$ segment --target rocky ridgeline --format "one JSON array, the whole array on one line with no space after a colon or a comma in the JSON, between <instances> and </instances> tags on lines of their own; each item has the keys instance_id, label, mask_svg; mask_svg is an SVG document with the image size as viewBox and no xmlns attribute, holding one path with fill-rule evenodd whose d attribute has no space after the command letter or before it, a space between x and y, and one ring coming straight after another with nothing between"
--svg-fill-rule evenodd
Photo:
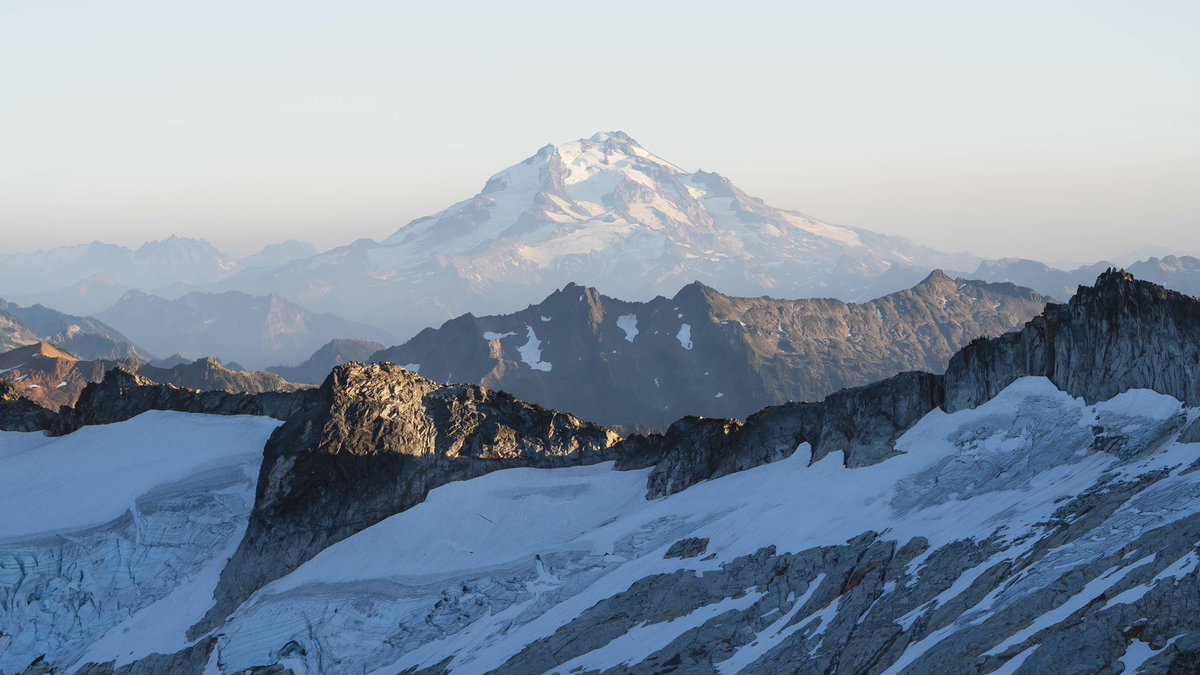
<instances>
[{"instance_id":1,"label":"rocky ridgeline","mask_svg":"<svg viewBox=\"0 0 1200 675\"><path fill-rule=\"evenodd\" d=\"M26 432L45 431L53 427L57 419L56 414L20 395L8 382L0 380L0 430Z\"/></svg>"},{"instance_id":2,"label":"rocky ridgeline","mask_svg":"<svg viewBox=\"0 0 1200 675\"><path fill-rule=\"evenodd\" d=\"M659 297L647 302L629 302L604 296L595 289L570 284L537 304L510 315L478 317L468 314L422 332L406 343L374 354L370 359L405 365L436 381L473 383L508 391L520 398L606 424L635 429L661 430L684 415L743 419L765 407L792 401L817 401L841 389L866 385L908 371L942 372L951 356L975 337L1006 334L1042 312L1050 298L1010 284L954 279L937 270L913 287L866 302L850 304L828 299L734 298L698 283L688 284L672 298Z\"/></svg>"},{"instance_id":3,"label":"rocky ridgeline","mask_svg":"<svg viewBox=\"0 0 1200 675\"><path fill-rule=\"evenodd\" d=\"M69 433L85 425L106 424L127 420L147 411L160 410L219 415L257 415L286 420L296 413L310 394L306 389L292 392L234 393L216 390L204 391L157 383L124 370L115 369L108 372L100 382L87 384L75 406L62 409L51 432L57 434Z\"/></svg>"},{"instance_id":4,"label":"rocky ridgeline","mask_svg":"<svg viewBox=\"0 0 1200 675\"><path fill-rule=\"evenodd\" d=\"M355 363L335 368L320 388L275 433L266 446L253 510L245 537L222 574L214 607L194 632L199 633L220 623L232 610L264 584L286 574L328 546L423 501L429 490L450 482L477 477L494 470L515 467L554 467L592 463L615 458L612 448L619 438L611 431L569 415L521 402L506 393L469 385L440 385L391 364L364 365Z\"/></svg>"},{"instance_id":5,"label":"rocky ridgeline","mask_svg":"<svg viewBox=\"0 0 1200 675\"><path fill-rule=\"evenodd\" d=\"M1170 395L1192 406L1200 402L1200 303L1195 298L1135 278L1124 272L1112 268L1100 276L1093 287L1082 287L1066 305L1051 305L1021 330L994 339L974 341L952 358L946 372L947 411L979 406L1022 375L1045 376L1066 392L1090 401L1104 400L1129 389L1144 388Z\"/></svg>"},{"instance_id":6,"label":"rocky ridgeline","mask_svg":"<svg viewBox=\"0 0 1200 675\"><path fill-rule=\"evenodd\" d=\"M634 435L623 444L619 468L633 469L654 466L648 487L651 498L675 493L695 483L791 456L800 443L811 443L814 462L834 451L843 451L846 467L874 465L892 455L894 441L930 410L940 407L950 412L983 404L1021 376L1045 376L1066 392L1094 403L1140 387L1167 394L1193 406L1200 402L1200 302L1193 298L1135 278L1119 270L1109 270L1091 287L1082 287L1067 305L1053 304L1019 330L994 338L976 340L953 356L945 376L913 371L866 386L843 390L817 403L793 403L768 407L744 422L688 417L675 422L664 434ZM1184 433L1184 438L1200 437L1199 423Z\"/></svg>"},{"instance_id":7,"label":"rocky ridgeline","mask_svg":"<svg viewBox=\"0 0 1200 675\"><path fill-rule=\"evenodd\" d=\"M639 469L654 466L648 485L648 499L674 494L700 481L727 475L790 456L801 443L810 443L814 462L833 452L843 451L847 467L857 467L878 463L895 454L894 442L901 434L944 400L940 376L910 371L877 383L839 392L818 403L793 403L770 407L754 415L745 422L688 417L676 422L664 434L636 435L623 442L617 469Z\"/></svg>"},{"instance_id":8,"label":"rocky ridgeline","mask_svg":"<svg viewBox=\"0 0 1200 675\"><path fill-rule=\"evenodd\" d=\"M130 419L144 412L155 410L224 415L261 415L285 421L299 409L311 390L269 391L251 394L211 390L205 391L158 383L120 368L113 368L98 382L89 383L83 389L74 406L64 406L55 413L18 394L9 383L0 382L0 429L10 431L44 431L54 435L68 434L86 425L107 424Z\"/></svg>"}]
</instances>

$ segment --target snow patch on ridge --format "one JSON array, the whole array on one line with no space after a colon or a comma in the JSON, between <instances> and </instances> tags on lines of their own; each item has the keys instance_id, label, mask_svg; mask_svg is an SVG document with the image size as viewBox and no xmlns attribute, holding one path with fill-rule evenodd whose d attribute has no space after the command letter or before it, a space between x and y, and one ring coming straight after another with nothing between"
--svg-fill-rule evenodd
<instances>
[{"instance_id":1,"label":"snow patch on ridge","mask_svg":"<svg viewBox=\"0 0 1200 675\"><path fill-rule=\"evenodd\" d=\"M528 365L532 369L547 372L551 371L552 367L551 363L542 361L541 356L540 341L537 337L533 328L527 325L527 341L518 348L522 361Z\"/></svg>"},{"instance_id":2,"label":"snow patch on ridge","mask_svg":"<svg viewBox=\"0 0 1200 675\"><path fill-rule=\"evenodd\" d=\"M676 336L676 338L685 350L690 350L694 347L691 338L691 327L688 323L683 323L680 328Z\"/></svg>"},{"instance_id":3,"label":"snow patch on ridge","mask_svg":"<svg viewBox=\"0 0 1200 675\"><path fill-rule=\"evenodd\" d=\"M632 343L639 332L637 325L638 321L636 314L627 314L618 316L616 323L625 333L625 338L628 342Z\"/></svg>"}]
</instances>

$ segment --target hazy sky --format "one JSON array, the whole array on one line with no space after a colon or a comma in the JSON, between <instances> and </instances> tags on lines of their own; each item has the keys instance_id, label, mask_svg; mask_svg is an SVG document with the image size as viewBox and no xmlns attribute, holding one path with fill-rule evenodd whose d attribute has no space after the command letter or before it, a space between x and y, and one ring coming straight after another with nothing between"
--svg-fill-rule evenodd
<instances>
[{"instance_id":1,"label":"hazy sky","mask_svg":"<svg viewBox=\"0 0 1200 675\"><path fill-rule=\"evenodd\" d=\"M530 155L539 147L613 129L625 130L652 151L686 168L716 170L770 203L838 223L902 235L940 248L1059 261L1100 258L1151 243L1200 250L1200 2L624 2L124 2L3 0L0 17L0 249L19 250L100 239L127 244L173 234L205 237L235 255L290 236L328 247L362 237L382 238L407 221L475 194L491 174Z\"/></svg>"}]
</instances>

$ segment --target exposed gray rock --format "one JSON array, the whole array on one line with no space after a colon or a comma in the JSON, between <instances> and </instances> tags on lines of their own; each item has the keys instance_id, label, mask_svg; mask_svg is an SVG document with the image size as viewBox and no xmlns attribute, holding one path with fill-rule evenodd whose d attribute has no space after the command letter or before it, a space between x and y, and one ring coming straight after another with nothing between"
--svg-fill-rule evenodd
<instances>
[{"instance_id":1,"label":"exposed gray rock","mask_svg":"<svg viewBox=\"0 0 1200 675\"><path fill-rule=\"evenodd\" d=\"M1179 440L1183 443L1200 443L1200 417L1198 417L1190 422L1182 431Z\"/></svg>"},{"instance_id":2,"label":"exposed gray rock","mask_svg":"<svg viewBox=\"0 0 1200 675\"><path fill-rule=\"evenodd\" d=\"M221 621L256 589L296 568L327 546L421 502L432 488L451 482L479 476L494 470L521 466L550 467L591 463L613 458L612 446L620 439L611 431L565 414L522 403L507 394L469 385L442 386L391 364L350 364L338 367L271 438L265 449L254 509L244 538L220 579L215 606L193 632L198 635Z\"/></svg>"},{"instance_id":3,"label":"exposed gray rock","mask_svg":"<svg viewBox=\"0 0 1200 675\"><path fill-rule=\"evenodd\" d=\"M306 400L314 395L313 389L288 392L268 392L253 394L190 390L167 384L159 384L121 369L113 369L107 373L102 381L88 384L83 390L74 408L63 408L53 430L54 434L66 434L86 425L105 424L126 420L149 410L162 410L223 415L260 415L282 420L290 418L305 405Z\"/></svg>"},{"instance_id":4,"label":"exposed gray rock","mask_svg":"<svg viewBox=\"0 0 1200 675\"><path fill-rule=\"evenodd\" d=\"M672 545L664 555L664 558L693 558L703 554L707 551L709 540L706 538L700 538L691 537L680 540Z\"/></svg>"},{"instance_id":5,"label":"exposed gray rock","mask_svg":"<svg viewBox=\"0 0 1200 675\"><path fill-rule=\"evenodd\" d=\"M216 643L214 638L205 638L174 654L153 654L131 663L114 668L114 663L96 664L86 664L77 671L75 675L202 675L205 671Z\"/></svg>"},{"instance_id":6,"label":"exposed gray rock","mask_svg":"<svg viewBox=\"0 0 1200 675\"><path fill-rule=\"evenodd\" d=\"M684 415L743 419L764 407L791 401L816 401L847 387L862 386L905 371L924 370L940 374L953 354L975 337L1001 335L1040 313L1050 298L1016 286L954 279L937 270L911 288L862 303L847 303L826 299L734 298L698 283L688 285L671 298L660 297L646 302L628 302L602 295L595 289L569 285L529 308L502 317L465 315L424 331L406 343L376 353L371 360L408 365L430 379L447 382L469 382L509 391L517 397L603 423L641 430L660 430ZM534 369L523 360L531 335L536 336L541 360L553 365L551 370Z\"/></svg>"},{"instance_id":7,"label":"exposed gray rock","mask_svg":"<svg viewBox=\"0 0 1200 675\"><path fill-rule=\"evenodd\" d=\"M790 456L801 443L811 443L813 462L833 452L843 452L845 466L854 468L878 463L893 455L895 440L927 413L942 404L941 378L928 373L910 372L874 384L838 392L819 403L793 403L772 407L750 417L744 425L733 421L686 418L672 425L665 434L637 435L625 440L620 447L619 469L655 468L649 478L648 499L676 493L702 480L716 478Z\"/></svg>"},{"instance_id":8,"label":"exposed gray rock","mask_svg":"<svg viewBox=\"0 0 1200 675\"><path fill-rule=\"evenodd\" d=\"M1082 287L1066 305L1049 305L1041 316L1034 318L1021 330L992 339L975 340L952 358L946 372L946 410L951 411L978 406L1018 378L1031 375L1047 377L1062 390L1095 403L1134 388L1145 388L1170 395L1192 406L1200 401L1200 300L1135 278L1122 271L1110 269L1098 278L1095 287Z\"/></svg>"},{"instance_id":9,"label":"exposed gray rock","mask_svg":"<svg viewBox=\"0 0 1200 675\"><path fill-rule=\"evenodd\" d=\"M54 427L58 419L58 415L25 398L15 391L11 385L5 381L0 380L0 430L9 431L31 432L36 431L47 431Z\"/></svg>"}]
</instances>

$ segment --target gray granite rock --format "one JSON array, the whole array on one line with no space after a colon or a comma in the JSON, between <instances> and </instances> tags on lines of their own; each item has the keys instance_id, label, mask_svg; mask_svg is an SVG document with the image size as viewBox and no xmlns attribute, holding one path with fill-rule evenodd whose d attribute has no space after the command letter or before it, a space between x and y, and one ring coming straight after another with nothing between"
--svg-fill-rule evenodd
<instances>
[{"instance_id":1,"label":"gray granite rock","mask_svg":"<svg viewBox=\"0 0 1200 675\"><path fill-rule=\"evenodd\" d=\"M1023 329L992 339L977 339L952 357L946 372L946 410L951 411L978 406L1021 376L1045 376L1066 392L1095 403L1130 389L1145 388L1170 395L1192 406L1200 402L1200 303L1194 298L1133 277L1122 271L1110 269L1099 277L1094 287L1082 287L1066 305L1048 305L1044 313L1026 324Z\"/></svg>"},{"instance_id":2,"label":"gray granite rock","mask_svg":"<svg viewBox=\"0 0 1200 675\"><path fill-rule=\"evenodd\" d=\"M196 636L216 625L253 592L266 583L288 573L326 547L422 501L431 489L449 482L473 478L501 468L566 466L598 462L615 457L611 448L619 438L610 431L571 416L520 402L507 394L469 385L442 386L392 364L349 364L335 368L325 382L271 438L264 451L255 504L245 536L220 578L215 605L193 632Z\"/></svg>"}]
</instances>

